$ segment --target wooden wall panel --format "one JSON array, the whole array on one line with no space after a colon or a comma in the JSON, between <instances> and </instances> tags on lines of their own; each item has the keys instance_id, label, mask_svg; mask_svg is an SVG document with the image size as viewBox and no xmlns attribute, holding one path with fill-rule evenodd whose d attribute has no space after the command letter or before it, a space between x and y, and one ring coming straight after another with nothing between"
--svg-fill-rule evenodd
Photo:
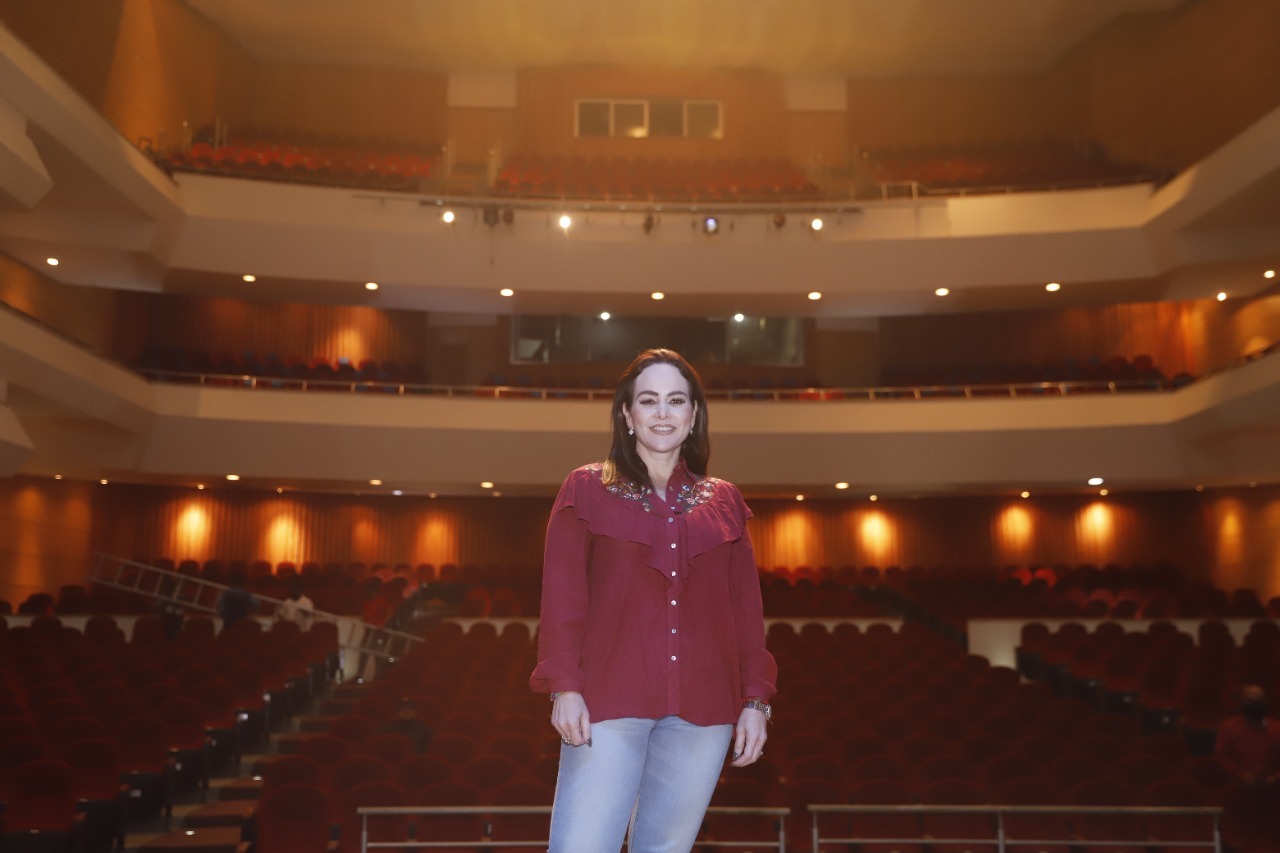
<instances>
[{"instance_id":1,"label":"wooden wall panel","mask_svg":"<svg viewBox=\"0 0 1280 853\"><path fill-rule=\"evenodd\" d=\"M1235 489L1208 493L1202 503L1203 535L1208 547L1215 580L1221 586L1228 589L1249 588L1256 590L1264 601L1280 594L1280 487L1273 486L1248 489Z\"/></svg>"},{"instance_id":2,"label":"wooden wall panel","mask_svg":"<svg viewBox=\"0 0 1280 853\"><path fill-rule=\"evenodd\" d=\"M173 145L181 142L187 130L213 124L218 117L236 124L246 119L252 60L241 47L179 0L40 0L0 0L0 17L132 143L144 137Z\"/></svg>"},{"instance_id":3,"label":"wooden wall panel","mask_svg":"<svg viewBox=\"0 0 1280 853\"><path fill-rule=\"evenodd\" d=\"M106 353L112 353L117 296L116 292L99 288L61 284L29 268L10 257L0 253L0 301L38 320L46 325L94 350Z\"/></svg>"},{"instance_id":4,"label":"wooden wall panel","mask_svg":"<svg viewBox=\"0 0 1280 853\"><path fill-rule=\"evenodd\" d=\"M97 484L92 484L21 477L8 480L0 479L0 598L9 601L15 608L31 594L39 592L56 594L61 585L81 583L91 567L93 519Z\"/></svg>"},{"instance_id":5,"label":"wooden wall panel","mask_svg":"<svg viewBox=\"0 0 1280 853\"><path fill-rule=\"evenodd\" d=\"M426 146L442 143L446 135L446 74L398 69L267 62L259 61L254 66L249 120L258 127L420 144Z\"/></svg>"},{"instance_id":6,"label":"wooden wall panel","mask_svg":"<svg viewBox=\"0 0 1280 853\"><path fill-rule=\"evenodd\" d=\"M144 297L146 318L145 343L155 347L201 348L213 353L224 351L239 355L244 352L336 360L344 357L356 364L365 359L425 364L427 357L427 315L422 312L376 309L362 306L314 305L295 303L267 303L239 300L168 295ZM135 323L129 318L130 331L121 330L120 337L127 338ZM131 346L137 349L136 336Z\"/></svg>"},{"instance_id":7,"label":"wooden wall panel","mask_svg":"<svg viewBox=\"0 0 1280 853\"><path fill-rule=\"evenodd\" d=\"M458 164L477 166L487 164L490 150L497 148L503 158L517 150L516 113L515 109L504 109L461 107L450 107L447 111L447 136Z\"/></svg>"}]
</instances>

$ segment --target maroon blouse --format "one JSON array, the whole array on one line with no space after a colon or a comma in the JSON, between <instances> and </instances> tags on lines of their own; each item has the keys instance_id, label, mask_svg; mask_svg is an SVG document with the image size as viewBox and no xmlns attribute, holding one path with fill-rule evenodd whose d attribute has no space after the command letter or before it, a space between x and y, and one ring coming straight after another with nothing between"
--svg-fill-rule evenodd
<instances>
[{"instance_id":1,"label":"maroon blouse","mask_svg":"<svg viewBox=\"0 0 1280 853\"><path fill-rule=\"evenodd\" d=\"M692 476L681 461L670 478L665 502L651 489L628 484L605 487L600 463L573 470L564 483L549 518L545 552L537 664L529 683L538 692L581 691L592 721L631 717L655 719L674 714L695 725L736 724L745 697L771 698L778 668L765 643L760 585L746 522L751 515L737 488L727 481Z\"/></svg>"}]
</instances>

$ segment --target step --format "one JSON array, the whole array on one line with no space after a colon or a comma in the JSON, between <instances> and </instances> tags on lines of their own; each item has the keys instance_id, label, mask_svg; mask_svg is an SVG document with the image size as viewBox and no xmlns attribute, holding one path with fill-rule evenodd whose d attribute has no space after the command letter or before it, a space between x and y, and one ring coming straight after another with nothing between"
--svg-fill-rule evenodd
<instances>
[{"instance_id":1,"label":"step","mask_svg":"<svg viewBox=\"0 0 1280 853\"><path fill-rule=\"evenodd\" d=\"M202 829L218 827L242 829L251 819L257 804L257 800L243 799L224 799L197 808L187 813L182 819L183 829Z\"/></svg>"},{"instance_id":2,"label":"step","mask_svg":"<svg viewBox=\"0 0 1280 853\"><path fill-rule=\"evenodd\" d=\"M177 830L160 835L139 845L136 849L142 853L234 853L241 841L241 828L219 827L206 828Z\"/></svg>"}]
</instances>

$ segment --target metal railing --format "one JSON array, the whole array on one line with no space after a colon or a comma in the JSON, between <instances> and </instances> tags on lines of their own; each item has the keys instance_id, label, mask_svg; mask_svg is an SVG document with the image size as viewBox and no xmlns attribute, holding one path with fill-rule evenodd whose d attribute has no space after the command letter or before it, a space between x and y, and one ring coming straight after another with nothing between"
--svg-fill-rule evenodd
<instances>
[{"instance_id":1,"label":"metal railing","mask_svg":"<svg viewBox=\"0 0 1280 853\"><path fill-rule=\"evenodd\" d=\"M990 384L892 386L704 389L708 399L743 401L859 401L949 399L1035 398L1087 395L1169 392L1182 386L1164 378L1147 379L1056 381ZM568 388L501 385L458 386L355 379L315 379L198 372L143 368L138 372L157 382L246 389L381 394L400 396L425 396L474 399L611 400L614 394L613 388Z\"/></svg>"},{"instance_id":2,"label":"metal railing","mask_svg":"<svg viewBox=\"0 0 1280 853\"><path fill-rule=\"evenodd\" d=\"M1076 847L1093 847L1204 848L1210 845L1215 853L1222 853L1221 808L1211 807L1112 806L946 805L877 805L809 804L813 853L820 853L824 845L875 844L968 844L994 846L999 853L1005 853L1011 848L1056 845ZM1103 816L1209 818L1211 827L1203 840L1144 838L1127 838L1115 840L1068 838L1009 838L1004 818L1016 815L1055 815L1061 817ZM993 835L979 838L952 838L921 835L906 837L825 836L821 834L820 816L841 814L980 815L994 817Z\"/></svg>"},{"instance_id":3,"label":"metal railing","mask_svg":"<svg viewBox=\"0 0 1280 853\"><path fill-rule=\"evenodd\" d=\"M94 568L87 579L90 583L139 595L154 601L171 603L190 610L216 614L218 598L231 587L198 577L104 554L98 554ZM338 626L339 644L343 649L376 658L393 660L404 655L422 641L420 637L366 623L355 617L312 610L313 621L332 622ZM281 604L281 600L255 594L257 600L274 608Z\"/></svg>"},{"instance_id":4,"label":"metal railing","mask_svg":"<svg viewBox=\"0 0 1280 853\"><path fill-rule=\"evenodd\" d=\"M552 806L518 806L487 805L483 806L405 806L361 807L357 811L362 821L360 847L361 853L368 853L373 850L415 848L479 848L546 847L549 840L545 837L521 840L493 839L494 830L502 816L536 815L550 815ZM465 816L471 815L483 818L483 838L448 840L407 839L403 841L370 841L369 836L369 818L379 816L396 817ZM777 837L748 840L718 841L714 839L698 839L696 847L768 848L786 853L785 822L791 809L783 807L728 807L712 806L707 811L707 816L763 816L777 819Z\"/></svg>"}]
</instances>

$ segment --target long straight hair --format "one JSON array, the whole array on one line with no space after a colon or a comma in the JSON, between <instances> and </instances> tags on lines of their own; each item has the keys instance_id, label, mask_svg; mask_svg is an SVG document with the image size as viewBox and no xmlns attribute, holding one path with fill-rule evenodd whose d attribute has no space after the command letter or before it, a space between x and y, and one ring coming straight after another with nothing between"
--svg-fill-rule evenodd
<instances>
[{"instance_id":1,"label":"long straight hair","mask_svg":"<svg viewBox=\"0 0 1280 853\"><path fill-rule=\"evenodd\" d=\"M698 373L679 353L668 349L651 349L640 353L626 369L618 380L612 407L612 444L602 472L604 482L610 485L625 479L640 485L651 485L651 476L644 461L637 452L635 436L628 434L625 412L634 401L636 383L640 374L653 364L668 364L676 368L688 383L691 400L696 404L694 419L689 434L680 447L680 455L689 471L698 476L706 476L710 456L709 423L705 393Z\"/></svg>"}]
</instances>

